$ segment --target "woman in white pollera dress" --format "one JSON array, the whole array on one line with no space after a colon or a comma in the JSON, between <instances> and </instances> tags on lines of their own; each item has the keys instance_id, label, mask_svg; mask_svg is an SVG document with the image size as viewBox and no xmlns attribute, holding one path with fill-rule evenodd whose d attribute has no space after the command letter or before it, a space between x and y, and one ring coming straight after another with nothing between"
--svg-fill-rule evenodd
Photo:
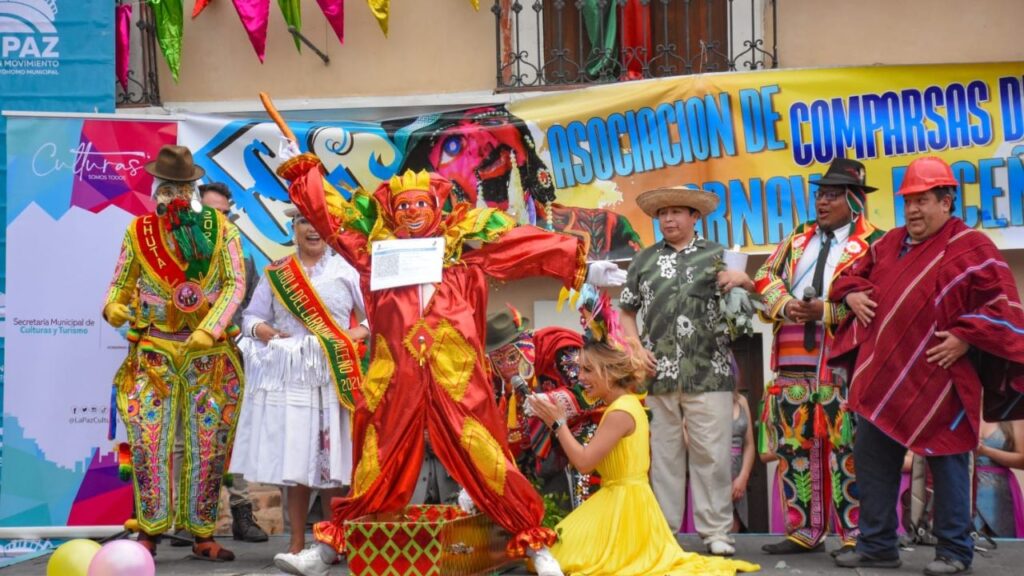
<instances>
[{"instance_id":1,"label":"woman in white pollera dress","mask_svg":"<svg viewBox=\"0 0 1024 576\"><path fill-rule=\"evenodd\" d=\"M291 537L289 553L302 551L311 491L318 488L327 516L331 497L343 496L343 487L350 482L352 471L352 450L348 410L341 406L331 370L319 340L297 316L296 302L307 304L317 298L294 298L290 309L281 294L314 290L337 326L345 330L353 341L363 340L368 334L367 326L359 325L349 330L353 310L365 317L358 273L345 260L332 253L313 227L298 213L290 209L297 253L270 265L257 286L242 321L244 363L247 386L236 434L230 472L243 475L247 480L286 486ZM282 281L291 282L285 290Z\"/></svg>"}]
</instances>

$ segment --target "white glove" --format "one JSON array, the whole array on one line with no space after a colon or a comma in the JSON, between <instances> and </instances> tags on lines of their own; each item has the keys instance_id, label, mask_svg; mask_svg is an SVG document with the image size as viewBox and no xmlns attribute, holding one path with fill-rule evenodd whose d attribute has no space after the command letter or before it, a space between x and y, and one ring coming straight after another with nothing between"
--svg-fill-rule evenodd
<instances>
[{"instance_id":1,"label":"white glove","mask_svg":"<svg viewBox=\"0 0 1024 576\"><path fill-rule=\"evenodd\" d=\"M284 162L293 158L301 154L301 152L295 142L286 138L282 137L279 143L277 154L281 161Z\"/></svg>"},{"instance_id":2,"label":"white glove","mask_svg":"<svg viewBox=\"0 0 1024 576\"><path fill-rule=\"evenodd\" d=\"M473 500L466 490L462 488L459 493L457 501L461 509L468 514L477 514L477 509Z\"/></svg>"},{"instance_id":3,"label":"white glove","mask_svg":"<svg viewBox=\"0 0 1024 576\"><path fill-rule=\"evenodd\" d=\"M527 396L523 404L524 407L523 412L526 417L532 417L536 416L536 415L533 409L533 405L530 399L535 395L531 394L530 396ZM514 401L513 399L509 401Z\"/></svg>"},{"instance_id":4,"label":"white glove","mask_svg":"<svg viewBox=\"0 0 1024 576\"><path fill-rule=\"evenodd\" d=\"M627 276L627 272L619 268L618 265L610 261L596 261L589 264L585 282L601 288L607 287L620 286L626 282Z\"/></svg>"}]
</instances>

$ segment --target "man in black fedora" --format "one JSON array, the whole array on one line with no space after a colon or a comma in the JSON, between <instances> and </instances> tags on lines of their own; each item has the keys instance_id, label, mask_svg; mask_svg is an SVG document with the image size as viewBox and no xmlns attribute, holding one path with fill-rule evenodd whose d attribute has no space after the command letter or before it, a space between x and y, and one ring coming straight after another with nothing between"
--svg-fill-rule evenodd
<instances>
[{"instance_id":1,"label":"man in black fedora","mask_svg":"<svg viewBox=\"0 0 1024 576\"><path fill-rule=\"evenodd\" d=\"M762 547L769 555L820 551L830 528L839 534L843 545L839 550L851 549L856 539L859 510L853 465L853 416L845 410L846 391L834 382L825 362L835 329L849 313L845 304L828 299L831 281L868 251L870 245L884 234L868 221L865 208L866 194L877 189L866 184L865 167L857 160L837 158L823 177L813 182L816 220L799 225L777 248L755 275L754 285L763 302L762 320L772 324L774 332L771 365L777 376L766 387L758 446L764 460L778 458L778 481L783 498L786 539Z\"/></svg>"}]
</instances>

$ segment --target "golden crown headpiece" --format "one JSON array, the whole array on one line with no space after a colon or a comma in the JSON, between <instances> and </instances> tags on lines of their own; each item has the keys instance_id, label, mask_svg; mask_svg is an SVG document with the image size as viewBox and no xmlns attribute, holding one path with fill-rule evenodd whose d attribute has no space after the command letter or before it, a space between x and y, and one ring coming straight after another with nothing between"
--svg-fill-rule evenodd
<instances>
[{"instance_id":1,"label":"golden crown headpiece","mask_svg":"<svg viewBox=\"0 0 1024 576\"><path fill-rule=\"evenodd\" d=\"M389 182L389 186L392 196L408 190L418 190L431 191L431 174L426 170L422 170L418 172L410 169L400 175L396 175L391 178Z\"/></svg>"}]
</instances>

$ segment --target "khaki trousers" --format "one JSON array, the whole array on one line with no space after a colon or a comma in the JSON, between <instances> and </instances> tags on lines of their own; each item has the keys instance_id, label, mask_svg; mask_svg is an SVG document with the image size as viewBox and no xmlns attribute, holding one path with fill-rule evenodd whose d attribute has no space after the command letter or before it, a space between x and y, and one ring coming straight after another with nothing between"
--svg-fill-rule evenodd
<instances>
[{"instance_id":1,"label":"khaki trousers","mask_svg":"<svg viewBox=\"0 0 1024 576\"><path fill-rule=\"evenodd\" d=\"M694 524L705 545L715 541L732 542L729 532L732 526L731 471L732 391L692 393L677 392L647 396L646 402L652 413L651 432L651 482L654 493L671 529L676 533L681 528L686 500L687 465L689 461ZM684 440L684 426L689 443Z\"/></svg>"}]
</instances>

